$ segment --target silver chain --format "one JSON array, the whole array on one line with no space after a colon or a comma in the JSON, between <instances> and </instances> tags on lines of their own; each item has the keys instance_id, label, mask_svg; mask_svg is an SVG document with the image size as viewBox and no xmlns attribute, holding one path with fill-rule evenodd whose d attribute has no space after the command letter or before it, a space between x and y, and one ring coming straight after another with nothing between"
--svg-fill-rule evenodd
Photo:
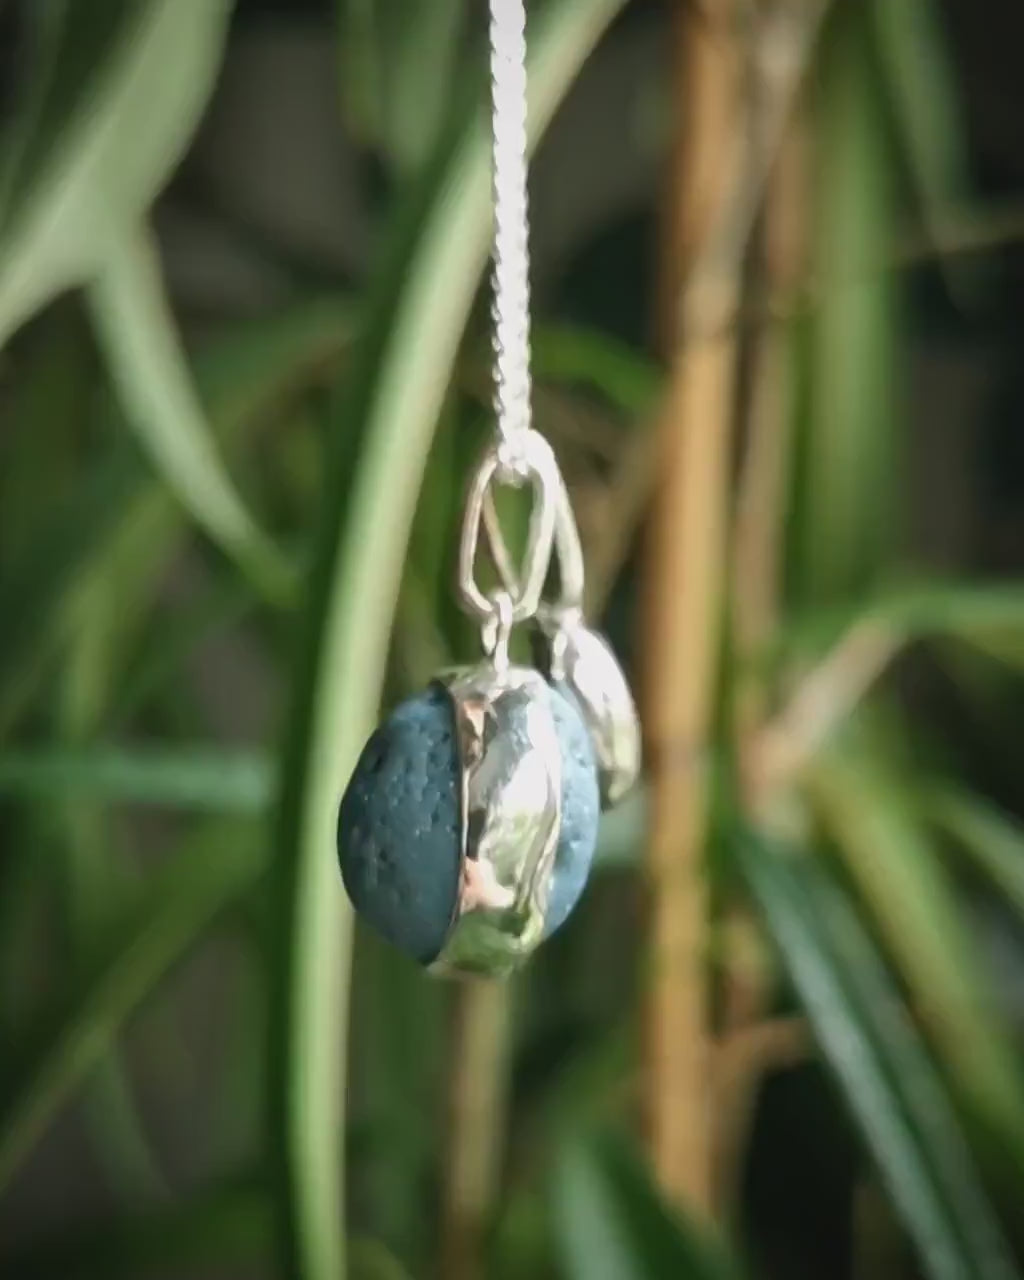
<instances>
[{"instance_id":1,"label":"silver chain","mask_svg":"<svg viewBox=\"0 0 1024 1280\"><path fill-rule=\"evenodd\" d=\"M527 192L527 99L525 13L524 0L490 0L490 44L492 95L494 233L493 252L493 292L494 402L497 430L514 463L521 451L531 420L528 219Z\"/></svg>"},{"instance_id":2,"label":"silver chain","mask_svg":"<svg viewBox=\"0 0 1024 1280\"><path fill-rule=\"evenodd\" d=\"M557 618L578 611L582 600L583 566L578 534L565 486L551 446L531 427L530 320L527 179L527 95L524 0L489 0L492 98L494 228L492 294L496 444L487 450L472 479L461 536L458 581L463 604L484 625L485 649L494 653L503 618L505 629L540 613ZM529 483L533 490L529 533L522 567L513 565L493 504L492 485ZM498 592L485 593L475 579L475 565L482 538L502 584ZM559 598L551 604L540 602L551 555L558 556L561 584Z\"/></svg>"}]
</instances>

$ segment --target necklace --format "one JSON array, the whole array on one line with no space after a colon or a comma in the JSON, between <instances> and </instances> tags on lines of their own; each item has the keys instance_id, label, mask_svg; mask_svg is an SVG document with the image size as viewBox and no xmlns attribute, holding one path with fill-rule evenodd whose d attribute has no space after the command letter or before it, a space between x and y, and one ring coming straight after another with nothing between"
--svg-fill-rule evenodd
<instances>
[{"instance_id":1,"label":"necklace","mask_svg":"<svg viewBox=\"0 0 1024 1280\"><path fill-rule=\"evenodd\" d=\"M584 564L578 531L565 484L550 444L531 426L529 275L526 137L525 9L522 0L490 0L494 229L492 293L495 434L471 475L458 551L458 589L461 605L479 623L484 659L474 666L440 674L425 691L400 705L369 739L340 803L338 841L343 880L354 906L371 926L434 972L502 976L516 969L569 915L584 889L596 844L600 811L617 803L637 779L640 762L640 728L626 680L608 644L584 623ZM529 487L531 510L523 563L515 565L497 518L494 495L498 486ZM515 626L532 628L536 666L512 664L508 645ZM483 552L493 565L499 585L485 591L478 583L477 562ZM543 594L552 563L557 566L558 591L551 599Z\"/></svg>"}]
</instances>

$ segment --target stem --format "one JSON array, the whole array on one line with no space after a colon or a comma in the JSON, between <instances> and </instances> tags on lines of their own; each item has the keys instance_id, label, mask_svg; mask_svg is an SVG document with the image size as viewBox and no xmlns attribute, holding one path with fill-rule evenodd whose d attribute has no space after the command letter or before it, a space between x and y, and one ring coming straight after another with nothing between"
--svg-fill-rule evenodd
<instances>
[{"instance_id":1,"label":"stem","mask_svg":"<svg viewBox=\"0 0 1024 1280\"><path fill-rule=\"evenodd\" d=\"M847 718L886 669L901 647L902 637L879 621L864 621L853 626L834 646L820 663L806 674L783 709L758 735L753 765L758 793L791 780L820 749L835 730Z\"/></svg>"},{"instance_id":2,"label":"stem","mask_svg":"<svg viewBox=\"0 0 1024 1280\"><path fill-rule=\"evenodd\" d=\"M449 1144L445 1174L441 1274L448 1280L476 1280L484 1275L482 1246L484 1233L497 1188L504 1133L503 1119L507 1073L505 1068L511 1017L511 988L507 982L465 981L455 990L449 1080L448 1113Z\"/></svg>"},{"instance_id":3,"label":"stem","mask_svg":"<svg viewBox=\"0 0 1024 1280\"><path fill-rule=\"evenodd\" d=\"M725 566L736 346L731 319L740 312L744 254L828 1L775 8L754 26L764 89L757 111L758 146L752 148L739 116L739 13L728 0L707 0L699 9L681 4L677 11L675 102L677 121L662 277L667 287L660 311L661 335L675 353L665 408L651 454L660 489L652 518L643 641L648 688L643 691L651 780L651 813L647 855L652 903L654 965L646 1020L649 1142L654 1167L668 1193L709 1209L713 1181L707 1115L706 988L702 960L706 919L703 860L708 814L707 778L698 766L710 743L718 669Z\"/></svg>"},{"instance_id":4,"label":"stem","mask_svg":"<svg viewBox=\"0 0 1024 1280\"><path fill-rule=\"evenodd\" d=\"M653 962L645 1010L647 1140L653 1167L665 1193L698 1211L711 1209L711 1173L709 1144L705 956L707 906L703 865L708 815L708 775L698 764L705 757L712 725L720 643L736 347L733 338L725 335L681 347L674 360L657 440L659 485L651 520L645 578L642 645L646 680L642 695L651 785L651 810L646 853ZM666 221L662 277L668 286L659 317L663 341L677 349L680 289L710 228L722 154L728 150L737 127L737 62L726 4L717 4L714 21L683 4L677 8L673 81L677 124ZM701 277L701 290L731 314L739 298L741 251L718 259Z\"/></svg>"}]
</instances>

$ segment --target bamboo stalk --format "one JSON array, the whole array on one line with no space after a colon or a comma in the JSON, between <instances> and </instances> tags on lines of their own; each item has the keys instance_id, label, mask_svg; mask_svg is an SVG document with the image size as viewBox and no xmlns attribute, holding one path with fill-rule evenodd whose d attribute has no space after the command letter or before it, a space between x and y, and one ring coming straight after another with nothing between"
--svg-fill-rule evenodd
<instances>
[{"instance_id":1,"label":"bamboo stalk","mask_svg":"<svg viewBox=\"0 0 1024 1280\"><path fill-rule=\"evenodd\" d=\"M507 1075L505 1068L511 1013L511 989L507 982L466 980L454 990L447 1123L447 1144L441 1241L441 1274L445 1280L476 1280L483 1275L483 1237L496 1196L505 1131L503 1121Z\"/></svg>"},{"instance_id":2,"label":"bamboo stalk","mask_svg":"<svg viewBox=\"0 0 1024 1280\"><path fill-rule=\"evenodd\" d=\"M658 317L663 341L676 352L657 440L659 484L649 529L642 623L643 683L641 690L651 791L647 854L652 960L645 1014L647 1140L654 1171L666 1193L697 1211L711 1211L708 1052L705 964L707 904L703 865L709 801L705 757L714 712L722 616L736 343L727 333L682 346L678 316L682 288L709 233L721 176L721 157L734 144L739 104L736 51L726 2L705 13L680 3L675 20L673 83L676 145L670 168L662 272L666 288ZM739 295L739 260L735 258L704 278L701 301L734 313Z\"/></svg>"},{"instance_id":3,"label":"bamboo stalk","mask_svg":"<svg viewBox=\"0 0 1024 1280\"><path fill-rule=\"evenodd\" d=\"M708 1118L705 953L706 902L702 873L709 800L703 762L712 726L722 624L737 339L729 320L740 312L745 250L828 0L799 1L773 9L753 30L764 43L765 100L757 105L761 145L749 147L742 114L740 20L751 8L724 0L706 0L700 8L682 3L677 9L674 71L675 149L670 170L662 276L666 290L659 311L660 333L674 355L666 401L655 441L658 493L651 523L643 618L644 686L642 692L652 796L647 855L653 964L645 1023L648 1139L654 1168L667 1192L709 1210L713 1183Z\"/></svg>"}]
</instances>

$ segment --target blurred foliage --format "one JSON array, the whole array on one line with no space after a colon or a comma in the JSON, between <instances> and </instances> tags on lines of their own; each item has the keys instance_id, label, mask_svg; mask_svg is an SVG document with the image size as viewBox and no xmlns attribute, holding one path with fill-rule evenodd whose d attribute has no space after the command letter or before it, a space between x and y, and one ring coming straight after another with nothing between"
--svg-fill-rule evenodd
<instances>
[{"instance_id":1,"label":"blurred foliage","mask_svg":"<svg viewBox=\"0 0 1024 1280\"><path fill-rule=\"evenodd\" d=\"M749 661L727 643L717 738L706 746L716 802L706 864L713 906L707 963L720 1083L736 1055L753 1100L715 1123L737 1125L715 1225L665 1201L641 1159L644 790L606 820L592 886L575 920L510 988L507 1048L497 1052L499 1114L477 1114L478 1134L449 1123L454 990L428 979L349 920L335 866L333 813L347 773L379 710L475 645L448 589L464 474L487 429L489 170L482 22L466 0L341 0L266 20L227 0L10 0L0 11L6 41L0 203L0 1273L14 1277L253 1274L380 1279L440 1275L451 1145L493 1140L499 1163L467 1277L691 1277L865 1275L1006 1280L1024 1272L1024 1073L1021 1060L1024 816L1019 770L1024 584L990 575L970 544L940 574L911 537L912 508L950 502L915 485L911 380L925 297L973 343L995 310L987 277L956 251L962 229L985 226L949 30L936 0L833 0L805 71L798 121L807 152L805 287L742 333L752 351L768 326L780 337L793 387L778 521L783 577L774 633ZM598 225L578 211L559 270L538 289L535 410L573 485L592 571L591 593L620 649L633 629L653 417L666 379L658 359L601 329L579 280L631 281L620 314L649 311L655 283L637 274L655 183ZM314 31L335 87L327 133L345 138L364 236L344 269L230 211L198 177L204 119L253 31L272 41ZM659 78L668 12L626 0L546 0L530 18L531 145L538 145L595 49L614 82L617 53L646 32L644 82ZM258 304L190 302L172 246L174 208L209 218L223 259L250 258L276 287ZM746 792L730 701L752 681L769 712L764 743L795 759L760 804ZM754 1028L726 1026L728 1004L750 981L765 997ZM973 461L956 501L976 505L987 481ZM895 270L911 239L917 272Z\"/></svg>"}]
</instances>

